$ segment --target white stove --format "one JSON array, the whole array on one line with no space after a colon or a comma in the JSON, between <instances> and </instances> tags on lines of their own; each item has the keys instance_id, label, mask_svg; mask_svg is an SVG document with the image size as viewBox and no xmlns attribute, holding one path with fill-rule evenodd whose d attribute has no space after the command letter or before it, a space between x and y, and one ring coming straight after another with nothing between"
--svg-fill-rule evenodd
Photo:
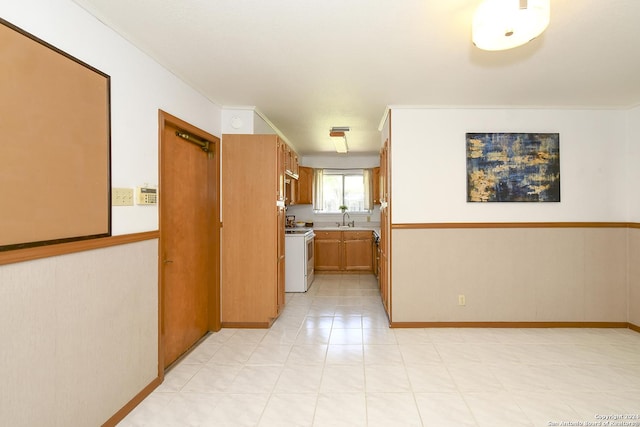
<instances>
[{"instance_id":1,"label":"white stove","mask_svg":"<svg viewBox=\"0 0 640 427\"><path fill-rule=\"evenodd\" d=\"M314 239L315 235L312 228L287 228L285 231L285 292L306 292L311 285L314 279Z\"/></svg>"}]
</instances>

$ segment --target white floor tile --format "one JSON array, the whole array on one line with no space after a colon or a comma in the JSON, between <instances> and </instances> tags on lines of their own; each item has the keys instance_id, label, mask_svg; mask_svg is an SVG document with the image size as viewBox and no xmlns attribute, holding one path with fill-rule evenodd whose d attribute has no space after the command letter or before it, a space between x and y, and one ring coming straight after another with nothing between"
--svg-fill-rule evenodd
<instances>
[{"instance_id":1,"label":"white floor tile","mask_svg":"<svg viewBox=\"0 0 640 427\"><path fill-rule=\"evenodd\" d=\"M208 422L202 424L202 427L232 427L257 426L265 408L270 395L268 394L253 394L227 394L215 396L219 400Z\"/></svg>"},{"instance_id":2,"label":"white floor tile","mask_svg":"<svg viewBox=\"0 0 640 427\"><path fill-rule=\"evenodd\" d=\"M246 365L240 369L233 381L226 389L225 392L242 394L251 393L268 393L272 392L277 381L283 369L281 366L276 366Z\"/></svg>"},{"instance_id":3,"label":"white floor tile","mask_svg":"<svg viewBox=\"0 0 640 427\"><path fill-rule=\"evenodd\" d=\"M328 393L326 394L320 394L318 398L313 425L315 427L367 427L366 397L364 393Z\"/></svg>"},{"instance_id":4,"label":"white floor tile","mask_svg":"<svg viewBox=\"0 0 640 427\"><path fill-rule=\"evenodd\" d=\"M388 392L406 392L411 391L411 386L404 366L400 365L365 365L365 386L367 392L377 392L381 393Z\"/></svg>"},{"instance_id":5,"label":"white floor tile","mask_svg":"<svg viewBox=\"0 0 640 427\"><path fill-rule=\"evenodd\" d=\"M424 426L429 427L477 427L475 420L462 396L456 392L448 393L415 393L416 401L422 420Z\"/></svg>"},{"instance_id":6,"label":"white floor tile","mask_svg":"<svg viewBox=\"0 0 640 427\"><path fill-rule=\"evenodd\" d=\"M329 345L327 353L326 362L327 365L362 365L364 362L362 345L347 345L339 344L337 345Z\"/></svg>"},{"instance_id":7,"label":"white floor tile","mask_svg":"<svg viewBox=\"0 0 640 427\"><path fill-rule=\"evenodd\" d=\"M313 423L313 419L318 398L318 394L272 394L269 400L258 425L262 427L306 426L311 426Z\"/></svg>"},{"instance_id":8,"label":"white floor tile","mask_svg":"<svg viewBox=\"0 0 640 427\"><path fill-rule=\"evenodd\" d=\"M241 366L231 365L227 365L215 366L205 365L192 377L182 389L181 392L204 393L221 393L226 392L238 373L242 368Z\"/></svg>"},{"instance_id":9,"label":"white floor tile","mask_svg":"<svg viewBox=\"0 0 640 427\"><path fill-rule=\"evenodd\" d=\"M504 391L502 392L494 392L468 393L464 394L464 398L469 408L479 427L534 427L533 421L524 413L515 400L513 394Z\"/></svg>"},{"instance_id":10,"label":"white floor tile","mask_svg":"<svg viewBox=\"0 0 640 427\"><path fill-rule=\"evenodd\" d=\"M432 363L434 364L428 364L406 365L406 370L412 390L417 393L434 392L452 392L457 391L457 387L444 364Z\"/></svg>"},{"instance_id":11,"label":"white floor tile","mask_svg":"<svg viewBox=\"0 0 640 427\"><path fill-rule=\"evenodd\" d=\"M365 390L364 367L363 365L358 365L354 366L348 365L325 365L320 389L322 393L337 392L361 392Z\"/></svg>"},{"instance_id":12,"label":"white floor tile","mask_svg":"<svg viewBox=\"0 0 640 427\"><path fill-rule=\"evenodd\" d=\"M198 346L167 372L163 383L118 425L127 427L242 426L393 426L484 427L546 426L554 422L596 422L595 414L640 414L640 334L626 329L431 328L391 329L381 303L375 278L366 274L319 275L310 290L303 294L288 294L285 310L270 329L226 329L207 335Z\"/></svg>"},{"instance_id":13,"label":"white floor tile","mask_svg":"<svg viewBox=\"0 0 640 427\"><path fill-rule=\"evenodd\" d=\"M367 412L368 426L372 427L407 426L421 426L422 423L413 393L367 393L366 397L367 403Z\"/></svg>"},{"instance_id":14,"label":"white floor tile","mask_svg":"<svg viewBox=\"0 0 640 427\"><path fill-rule=\"evenodd\" d=\"M292 346L286 364L303 365L323 365L325 362L328 346L325 344L297 344Z\"/></svg>"},{"instance_id":15,"label":"white floor tile","mask_svg":"<svg viewBox=\"0 0 640 427\"><path fill-rule=\"evenodd\" d=\"M282 371L274 389L274 393L318 393L320 389L320 385L323 373L323 365L293 365L289 364Z\"/></svg>"}]
</instances>

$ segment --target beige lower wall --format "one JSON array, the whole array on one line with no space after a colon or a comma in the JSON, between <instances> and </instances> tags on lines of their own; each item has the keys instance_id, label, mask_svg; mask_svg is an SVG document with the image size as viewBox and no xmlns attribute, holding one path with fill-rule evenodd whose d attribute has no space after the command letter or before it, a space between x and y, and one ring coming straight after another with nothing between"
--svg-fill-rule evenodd
<instances>
[{"instance_id":1,"label":"beige lower wall","mask_svg":"<svg viewBox=\"0 0 640 427\"><path fill-rule=\"evenodd\" d=\"M157 239L135 243L9 265L0 266L0 379L0 426L100 426L157 376L158 352Z\"/></svg>"},{"instance_id":2,"label":"beige lower wall","mask_svg":"<svg viewBox=\"0 0 640 427\"><path fill-rule=\"evenodd\" d=\"M628 228L533 228L493 229L393 229L392 236L392 322L518 321L545 322L628 322L627 245ZM466 298L466 306L458 306L458 297L462 293Z\"/></svg>"},{"instance_id":3,"label":"beige lower wall","mask_svg":"<svg viewBox=\"0 0 640 427\"><path fill-rule=\"evenodd\" d=\"M629 322L636 326L640 326L640 229L637 228L629 230L629 285Z\"/></svg>"}]
</instances>

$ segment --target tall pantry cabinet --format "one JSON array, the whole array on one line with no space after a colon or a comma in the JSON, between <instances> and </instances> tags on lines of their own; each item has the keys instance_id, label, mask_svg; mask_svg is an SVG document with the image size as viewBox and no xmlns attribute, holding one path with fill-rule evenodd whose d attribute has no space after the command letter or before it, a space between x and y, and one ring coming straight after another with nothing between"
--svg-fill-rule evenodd
<instances>
[{"instance_id":1,"label":"tall pantry cabinet","mask_svg":"<svg viewBox=\"0 0 640 427\"><path fill-rule=\"evenodd\" d=\"M284 279L285 270L284 266L285 190L285 143L276 135L246 135L224 134L221 141L222 172L221 293L221 318L223 327L269 327L283 309L285 296Z\"/></svg>"}]
</instances>

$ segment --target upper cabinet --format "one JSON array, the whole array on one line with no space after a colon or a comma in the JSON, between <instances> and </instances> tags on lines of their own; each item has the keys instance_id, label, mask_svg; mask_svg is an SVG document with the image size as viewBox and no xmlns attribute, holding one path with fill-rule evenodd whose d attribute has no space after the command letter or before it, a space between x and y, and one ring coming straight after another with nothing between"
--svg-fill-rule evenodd
<instances>
[{"instance_id":1,"label":"upper cabinet","mask_svg":"<svg viewBox=\"0 0 640 427\"><path fill-rule=\"evenodd\" d=\"M372 187L373 203L376 204L380 204L380 167L377 167L372 169L372 181L373 179Z\"/></svg>"},{"instance_id":2,"label":"upper cabinet","mask_svg":"<svg viewBox=\"0 0 640 427\"><path fill-rule=\"evenodd\" d=\"M298 178L299 172L299 159L297 153L291 149L288 145L285 145L285 170L286 174L296 179Z\"/></svg>"},{"instance_id":3,"label":"upper cabinet","mask_svg":"<svg viewBox=\"0 0 640 427\"><path fill-rule=\"evenodd\" d=\"M296 204L312 204L312 194L313 172L313 168L307 167L299 166L299 177L297 181Z\"/></svg>"}]
</instances>

